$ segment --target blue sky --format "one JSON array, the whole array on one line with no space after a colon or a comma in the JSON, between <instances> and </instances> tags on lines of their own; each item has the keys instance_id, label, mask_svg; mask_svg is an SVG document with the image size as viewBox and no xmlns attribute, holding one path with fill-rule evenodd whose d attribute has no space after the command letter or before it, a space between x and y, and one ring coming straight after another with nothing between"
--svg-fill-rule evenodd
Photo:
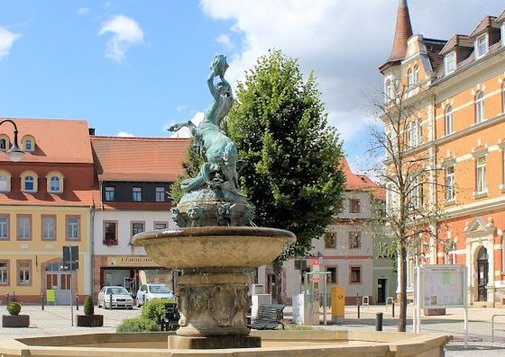
<instances>
[{"instance_id":1,"label":"blue sky","mask_svg":"<svg viewBox=\"0 0 505 357\"><path fill-rule=\"evenodd\" d=\"M258 57L271 48L281 49L289 56L298 59L302 73L315 72L330 121L341 132L346 154L355 170L360 171L366 147L365 128L368 121L368 97L381 89L378 67L388 58L393 37L398 0L163 0L113 0L109 1L73 0L0 0L0 117L86 119L99 135L169 136L165 129L169 124L198 117L211 101L205 81L211 59L216 52L226 54L231 67L226 74L233 87L253 65ZM414 32L430 38L449 39L454 33L469 34L485 15L499 15L505 8L504 0L409 0L409 7Z\"/></svg>"}]
</instances>

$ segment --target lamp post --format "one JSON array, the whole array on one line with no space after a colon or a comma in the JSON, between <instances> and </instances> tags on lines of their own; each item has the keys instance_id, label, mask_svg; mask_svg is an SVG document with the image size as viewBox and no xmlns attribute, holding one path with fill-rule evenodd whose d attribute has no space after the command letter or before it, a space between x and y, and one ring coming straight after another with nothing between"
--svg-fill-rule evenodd
<instances>
[{"instance_id":1,"label":"lamp post","mask_svg":"<svg viewBox=\"0 0 505 357\"><path fill-rule=\"evenodd\" d=\"M24 155L24 151L19 148L18 141L18 130L16 124L10 119L0 120L0 126L6 122L11 123L14 127L14 138L13 143L10 149L6 152L8 157L11 162L18 162L22 159Z\"/></svg>"}]
</instances>

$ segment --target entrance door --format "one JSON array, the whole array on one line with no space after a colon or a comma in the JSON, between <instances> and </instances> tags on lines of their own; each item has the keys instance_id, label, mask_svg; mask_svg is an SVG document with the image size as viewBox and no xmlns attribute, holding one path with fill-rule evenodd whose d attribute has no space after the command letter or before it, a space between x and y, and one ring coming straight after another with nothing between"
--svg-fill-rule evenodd
<instances>
[{"instance_id":1,"label":"entrance door","mask_svg":"<svg viewBox=\"0 0 505 357\"><path fill-rule=\"evenodd\" d=\"M486 287L488 283L488 267L489 269L487 249L482 247L479 251L477 258L477 279L478 293L478 297L477 301L487 301L487 289Z\"/></svg>"},{"instance_id":2,"label":"entrance door","mask_svg":"<svg viewBox=\"0 0 505 357\"><path fill-rule=\"evenodd\" d=\"M387 279L380 279L379 277L378 281L377 294L377 304L385 304L386 302L386 283Z\"/></svg>"},{"instance_id":3,"label":"entrance door","mask_svg":"<svg viewBox=\"0 0 505 357\"><path fill-rule=\"evenodd\" d=\"M50 289L55 291L56 304L69 304L71 300L70 272L61 270L63 269L57 262L46 267L46 289Z\"/></svg>"}]
</instances>

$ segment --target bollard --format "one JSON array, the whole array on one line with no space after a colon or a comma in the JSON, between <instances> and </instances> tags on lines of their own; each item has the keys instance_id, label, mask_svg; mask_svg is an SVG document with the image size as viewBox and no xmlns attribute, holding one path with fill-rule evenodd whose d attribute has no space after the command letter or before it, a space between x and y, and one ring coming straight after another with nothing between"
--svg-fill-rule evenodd
<instances>
[{"instance_id":1,"label":"bollard","mask_svg":"<svg viewBox=\"0 0 505 357\"><path fill-rule=\"evenodd\" d=\"M383 331L383 314L382 312L378 312L377 314L376 312L376 331Z\"/></svg>"},{"instance_id":2,"label":"bollard","mask_svg":"<svg viewBox=\"0 0 505 357\"><path fill-rule=\"evenodd\" d=\"M392 316L394 319L395 315L395 305L393 301L392 303Z\"/></svg>"},{"instance_id":3,"label":"bollard","mask_svg":"<svg viewBox=\"0 0 505 357\"><path fill-rule=\"evenodd\" d=\"M110 298L110 310L112 310L113 296L111 291Z\"/></svg>"},{"instance_id":4,"label":"bollard","mask_svg":"<svg viewBox=\"0 0 505 357\"><path fill-rule=\"evenodd\" d=\"M360 319L360 306L358 303L357 308L357 319Z\"/></svg>"},{"instance_id":5,"label":"bollard","mask_svg":"<svg viewBox=\"0 0 505 357\"><path fill-rule=\"evenodd\" d=\"M9 293L7 293L6 296L6 305L10 302L9 297Z\"/></svg>"},{"instance_id":6,"label":"bollard","mask_svg":"<svg viewBox=\"0 0 505 357\"><path fill-rule=\"evenodd\" d=\"M75 297L76 301L76 309L78 312L79 308L79 297L76 293L76 299Z\"/></svg>"},{"instance_id":7,"label":"bollard","mask_svg":"<svg viewBox=\"0 0 505 357\"><path fill-rule=\"evenodd\" d=\"M44 310L45 301L44 300L44 295L42 292L40 296L41 298L41 310Z\"/></svg>"}]
</instances>

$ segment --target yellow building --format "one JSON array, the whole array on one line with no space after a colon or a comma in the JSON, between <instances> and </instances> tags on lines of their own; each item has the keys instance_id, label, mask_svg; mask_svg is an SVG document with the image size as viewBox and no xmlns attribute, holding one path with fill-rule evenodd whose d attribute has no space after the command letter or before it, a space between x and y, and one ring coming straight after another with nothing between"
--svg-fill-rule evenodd
<instances>
[{"instance_id":1,"label":"yellow building","mask_svg":"<svg viewBox=\"0 0 505 357\"><path fill-rule=\"evenodd\" d=\"M20 146L25 153L21 162L10 162L6 153L14 140L12 129L5 125L0 133L0 160L2 169L0 171L0 301L13 300L31 303L40 303L47 290L55 290L56 303L68 303L77 296L88 295L91 291L92 250L90 245L92 234L92 222L94 206L98 193L94 176L93 161L87 123L83 121L56 120L12 119L19 132ZM63 247L78 247L78 257L72 257L80 263L77 271L71 274L68 262L63 261Z\"/></svg>"},{"instance_id":2,"label":"yellow building","mask_svg":"<svg viewBox=\"0 0 505 357\"><path fill-rule=\"evenodd\" d=\"M425 207L429 205L439 207L441 213L433 228L436 236L419 245L416 257L411 257L408 281L411 289L413 282L413 265L426 263L437 264L450 263L465 264L468 268L468 300L470 304L485 304L492 306L505 303L505 25L505 11L497 16L487 16L483 19L475 19L476 28L469 35L454 35L450 40L436 40L413 34L406 1L400 1L393 47L389 59L379 68L383 76L386 102L394 97L394 89L405 88L405 98L407 103L416 105L416 110L407 120L404 131L408 155L424 154L436 172L427 186L419 192L419 204ZM386 133L391 125L386 120ZM387 200L393 201L391 192Z\"/></svg>"}]
</instances>

